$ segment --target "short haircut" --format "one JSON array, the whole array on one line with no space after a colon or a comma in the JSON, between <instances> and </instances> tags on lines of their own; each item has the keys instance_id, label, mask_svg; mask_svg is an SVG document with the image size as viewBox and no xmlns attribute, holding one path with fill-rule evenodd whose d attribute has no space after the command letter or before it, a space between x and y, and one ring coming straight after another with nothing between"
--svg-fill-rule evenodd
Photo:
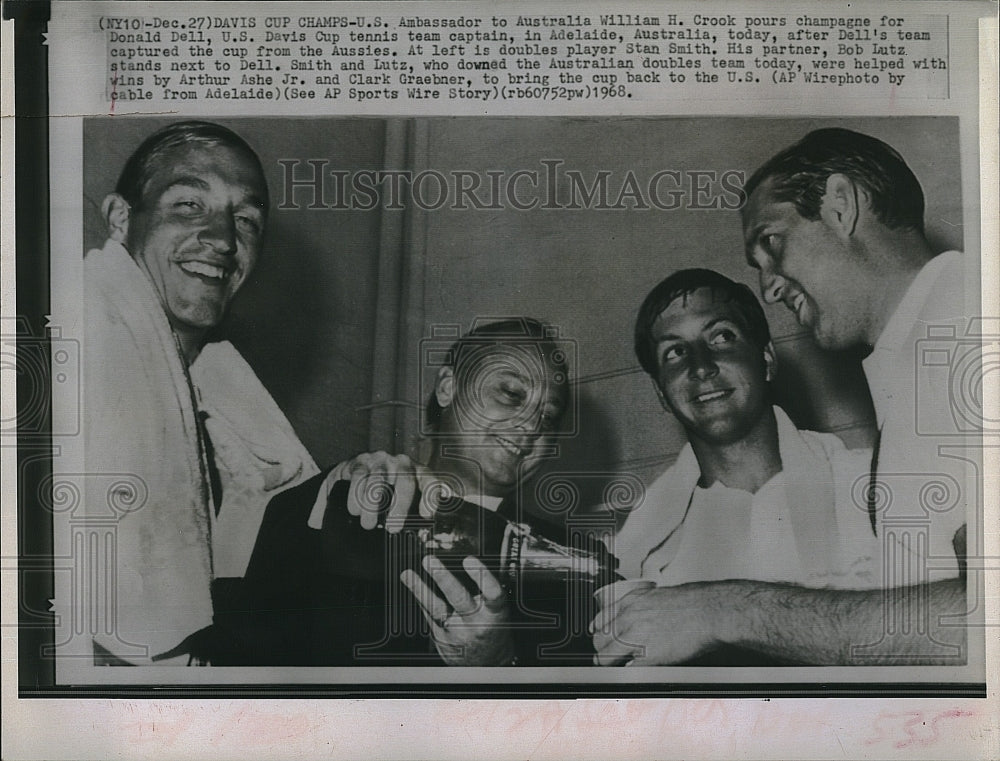
<instances>
[{"instance_id":1,"label":"short haircut","mask_svg":"<svg viewBox=\"0 0 1000 761\"><path fill-rule=\"evenodd\" d=\"M555 372L556 381L565 391L567 402L562 411L568 406L569 388L568 360L563 350L554 339L555 329L536 319L527 317L512 317L489 323L479 324L452 344L445 355L447 359L444 365L452 368L456 374L456 381L460 381L463 370L463 359L469 357L471 352L487 347L520 346L528 345L537 347L543 362ZM432 391L425 410L427 424L432 431L438 431L444 410L437 401L436 391Z\"/></svg>"},{"instance_id":2,"label":"short haircut","mask_svg":"<svg viewBox=\"0 0 1000 761\"><path fill-rule=\"evenodd\" d=\"M185 121L172 124L157 131L145 139L126 161L114 190L134 209L140 208L147 183L161 161L172 151L193 143L208 146L225 146L243 154L255 164L263 179L265 175L259 157L246 141L230 129L214 123L202 121ZM265 196L265 213L269 201ZM266 194L267 188L265 180L264 187Z\"/></svg>"},{"instance_id":3,"label":"short haircut","mask_svg":"<svg viewBox=\"0 0 1000 761\"><path fill-rule=\"evenodd\" d=\"M733 303L743 322L749 338L762 351L771 340L770 330L762 306L753 292L746 284L738 283L715 271L697 268L691 268L675 272L663 280L651 290L640 307L634 330L634 347L637 358L644 371L656 380L659 376L659 367L652 335L652 330L656 321L669 305L678 299L683 299L701 288L711 289L713 299Z\"/></svg>"},{"instance_id":4,"label":"short haircut","mask_svg":"<svg viewBox=\"0 0 1000 761\"><path fill-rule=\"evenodd\" d=\"M924 233L924 196L918 180L897 151L878 139L843 128L827 128L812 131L795 144L774 156L756 171L743 187L747 199L764 181L770 181L770 193L777 202L792 202L802 217L811 220L818 220L827 180L830 175L837 173L845 175L868 192L872 211L878 220L891 229L908 229Z\"/></svg>"}]
</instances>

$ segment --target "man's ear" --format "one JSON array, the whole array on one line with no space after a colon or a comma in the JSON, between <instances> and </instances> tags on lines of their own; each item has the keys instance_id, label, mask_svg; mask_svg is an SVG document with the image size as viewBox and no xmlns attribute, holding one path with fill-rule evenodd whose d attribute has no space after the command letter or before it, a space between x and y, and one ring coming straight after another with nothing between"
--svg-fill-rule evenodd
<instances>
[{"instance_id":1,"label":"man's ear","mask_svg":"<svg viewBox=\"0 0 1000 761\"><path fill-rule=\"evenodd\" d=\"M820 211L821 218L844 239L848 238L853 235L859 219L860 205L859 194L864 192L849 178L844 174L835 173L828 177Z\"/></svg>"},{"instance_id":2,"label":"man's ear","mask_svg":"<svg viewBox=\"0 0 1000 761\"><path fill-rule=\"evenodd\" d=\"M777 355L773 343L769 341L763 350L766 370L765 380L768 382L774 381L777 376L778 364Z\"/></svg>"},{"instance_id":3,"label":"man's ear","mask_svg":"<svg viewBox=\"0 0 1000 761\"><path fill-rule=\"evenodd\" d=\"M438 405L443 409L449 407L452 403L454 399L455 385L454 371L451 367L443 366L439 371L435 388L435 395Z\"/></svg>"},{"instance_id":4,"label":"man's ear","mask_svg":"<svg viewBox=\"0 0 1000 761\"><path fill-rule=\"evenodd\" d=\"M102 204L102 215L106 225L109 238L124 245L126 241L128 232L131 211L131 207L125 199L117 193L112 193L106 196Z\"/></svg>"},{"instance_id":5,"label":"man's ear","mask_svg":"<svg viewBox=\"0 0 1000 761\"><path fill-rule=\"evenodd\" d=\"M663 410L674 416L674 411L670 406L658 383L655 379L651 378L657 397Z\"/></svg>"}]
</instances>

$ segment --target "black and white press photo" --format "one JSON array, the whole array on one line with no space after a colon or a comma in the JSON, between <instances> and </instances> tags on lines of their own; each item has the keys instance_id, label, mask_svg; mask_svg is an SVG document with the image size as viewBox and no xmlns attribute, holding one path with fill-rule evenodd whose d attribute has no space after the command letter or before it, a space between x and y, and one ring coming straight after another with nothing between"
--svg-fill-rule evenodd
<instances>
[{"instance_id":1,"label":"black and white press photo","mask_svg":"<svg viewBox=\"0 0 1000 761\"><path fill-rule=\"evenodd\" d=\"M3 758L840 758L991 758L996 757L998 389L996 6L987 0L831 3L795 2L462 3L431 0L309 3L7 0L0 29L5 78L0 167L2 310L3 673Z\"/></svg>"},{"instance_id":2,"label":"black and white press photo","mask_svg":"<svg viewBox=\"0 0 1000 761\"><path fill-rule=\"evenodd\" d=\"M968 565L982 531L975 442L982 422L982 364L975 346L978 260L968 258L956 119L938 117L823 119L705 118L187 119L91 118L83 124L84 340L82 344L83 514L69 510L72 534L96 548L77 589L95 600L66 617L65 662L104 681L133 666L156 682L255 680L338 684L396 682L403 668L416 681L482 681L485 667L495 681L543 667L546 681L598 683L619 666L640 683L816 681L814 667L839 667L832 678L911 681L913 673L982 674L982 635L966 624L979 590Z\"/></svg>"}]
</instances>

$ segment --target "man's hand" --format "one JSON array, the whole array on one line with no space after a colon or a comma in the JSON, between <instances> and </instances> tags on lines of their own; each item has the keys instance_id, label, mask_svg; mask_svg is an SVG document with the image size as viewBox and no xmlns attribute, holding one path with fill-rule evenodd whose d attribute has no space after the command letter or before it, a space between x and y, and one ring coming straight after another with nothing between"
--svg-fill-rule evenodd
<instances>
[{"instance_id":1,"label":"man's hand","mask_svg":"<svg viewBox=\"0 0 1000 761\"><path fill-rule=\"evenodd\" d=\"M478 584L481 593L472 597L465 587L435 556L424 556L423 565L447 599L443 600L410 568L401 574L401 580L418 600L430 625L435 645L443 660L450 665L482 666L511 664L515 653L510 631L504 625L510 617L504 589L493 575L477 557L466 557L463 562L466 573Z\"/></svg>"},{"instance_id":2,"label":"man's hand","mask_svg":"<svg viewBox=\"0 0 1000 761\"><path fill-rule=\"evenodd\" d=\"M709 620L714 609L711 584L694 583L673 587L662 587L633 591L602 610L593 621L592 626L596 665L669 665L685 661L718 644L717 634Z\"/></svg>"},{"instance_id":3,"label":"man's hand","mask_svg":"<svg viewBox=\"0 0 1000 761\"><path fill-rule=\"evenodd\" d=\"M968 662L967 627L954 622L967 612L965 581L959 578L893 589L848 590L807 588L790 584L743 580L701 582L632 592L604 610L592 622L597 664L610 665L632 662L636 665L674 664L685 661L719 645L733 645L785 661L814 665L958 665ZM930 631L920 627L919 621L930 622Z\"/></svg>"},{"instance_id":4,"label":"man's hand","mask_svg":"<svg viewBox=\"0 0 1000 761\"><path fill-rule=\"evenodd\" d=\"M427 477L427 468L405 455L391 455L383 451L363 453L334 467L327 479L326 483L330 485L340 480L349 480L351 484L348 495L347 508L352 515L359 516L363 528L372 529L378 524L381 512L386 512L386 530L393 534L401 530L418 486L418 478ZM430 517L434 511L422 500L419 509L423 517Z\"/></svg>"}]
</instances>

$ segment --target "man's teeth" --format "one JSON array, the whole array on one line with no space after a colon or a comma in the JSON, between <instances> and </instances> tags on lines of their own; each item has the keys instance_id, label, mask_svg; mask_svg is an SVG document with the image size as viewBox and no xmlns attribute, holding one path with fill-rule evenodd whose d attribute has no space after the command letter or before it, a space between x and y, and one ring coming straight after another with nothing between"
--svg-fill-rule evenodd
<instances>
[{"instance_id":1,"label":"man's teeth","mask_svg":"<svg viewBox=\"0 0 1000 761\"><path fill-rule=\"evenodd\" d=\"M796 297L793 302L793 310L797 313L805 300L805 294L800 293Z\"/></svg>"},{"instance_id":2,"label":"man's teeth","mask_svg":"<svg viewBox=\"0 0 1000 761\"><path fill-rule=\"evenodd\" d=\"M502 437L496 437L496 439L500 444L502 448L511 453L519 456L524 454L525 450L508 440Z\"/></svg>"},{"instance_id":3,"label":"man's teeth","mask_svg":"<svg viewBox=\"0 0 1000 761\"><path fill-rule=\"evenodd\" d=\"M724 397L728 392L723 390L702 394L696 397L696 401L701 402L705 402Z\"/></svg>"},{"instance_id":4,"label":"man's teeth","mask_svg":"<svg viewBox=\"0 0 1000 761\"><path fill-rule=\"evenodd\" d=\"M180 264L180 267L187 272L221 280L226 278L226 272L223 268L198 261L188 261Z\"/></svg>"}]
</instances>

